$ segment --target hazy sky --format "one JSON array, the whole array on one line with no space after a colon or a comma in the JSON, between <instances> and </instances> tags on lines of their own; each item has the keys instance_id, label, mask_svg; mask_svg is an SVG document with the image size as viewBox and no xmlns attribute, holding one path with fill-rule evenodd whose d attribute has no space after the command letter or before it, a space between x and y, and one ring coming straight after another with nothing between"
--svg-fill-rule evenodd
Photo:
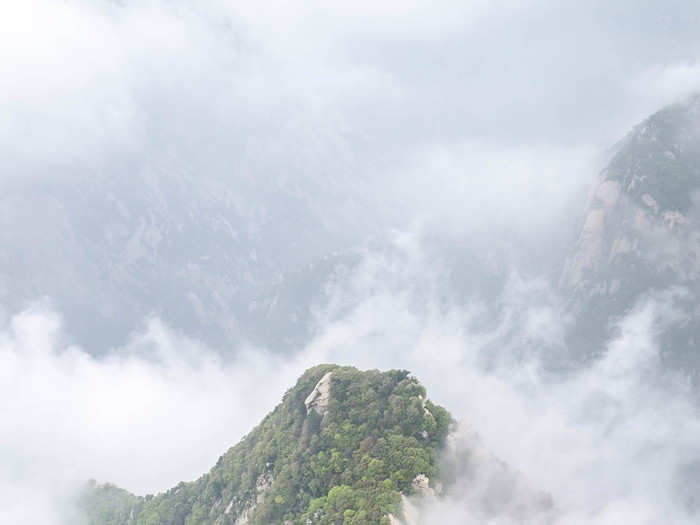
<instances>
[{"instance_id":1,"label":"hazy sky","mask_svg":"<svg viewBox=\"0 0 700 525\"><path fill-rule=\"evenodd\" d=\"M474 1L305 3L271 2L265 4L208 0L195 3L159 0L107 2L70 0L62 2L32 0L5 5L2 19L0 75L4 86L0 106L3 156L24 175L51 175L68 166L84 170L102 167L116 156L153 155L165 148L177 148L185 156L209 159L210 167L234 154L249 154L252 135L260 148L271 151L274 138L288 140L273 152L289 162L292 151L313 156L325 167L332 156L351 156L355 173L375 176L404 169L409 156L440 147L451 156L467 143L498 147L607 148L645 115L695 89L699 75L698 7L694 1Z\"/></svg>"},{"instance_id":2,"label":"hazy sky","mask_svg":"<svg viewBox=\"0 0 700 525\"><path fill-rule=\"evenodd\" d=\"M445 232L540 234L583 211L572 208L596 175L608 149L638 120L700 87L700 5L695 1L573 1L501 0L401 2L285 2L30 0L5 3L0 10L0 190L6 193L20 186L107 176L129 176L128 168L173 160L195 172L228 181L261 178L314 182L331 209L346 187L365 193L374 213L407 230L392 234L398 255L366 254L365 262L336 291L327 311L317 312L318 334L298 355L284 359L253 347L228 361L159 319L148 319L126 345L99 359L67 343L60 315L38 297L36 305L0 320L0 398L4 400L0 435L0 522L54 525L75 524L69 489L90 476L142 493L157 491L202 474L267 412L307 366L331 360L363 367L408 368L426 383L430 395L482 433L486 446L555 498L561 523L612 523L693 522L684 505L683 469L700 459L700 419L682 386L667 376L650 383L656 369L655 314L672 310L664 296L653 298L630 314L605 358L563 383L541 376L537 347L561 339L556 293L545 280L521 278L515 269L501 299L505 316L485 331L465 328L483 310L478 302L446 305L434 299L441 278L411 223L426 218ZM480 368L480 351L506 334L519 353L532 353L528 366L515 368L506 360L489 373ZM479 508L465 510L457 500L447 513L456 523L487 522ZM427 510L445 523L444 507Z\"/></svg>"},{"instance_id":3,"label":"hazy sky","mask_svg":"<svg viewBox=\"0 0 700 525\"><path fill-rule=\"evenodd\" d=\"M227 180L257 179L321 189L327 197L326 214L347 212L347 196L363 195L360 210L400 226L419 217L436 217L447 228L484 228L498 221L513 229L530 230L552 223L602 166L604 154L634 124L658 108L695 90L700 79L696 2L613 2L483 1L302 3L272 2L266 4L207 0L195 3L175 1L107 2L30 0L5 6L0 28L0 152L5 160L1 184L61 178L123 177L125 173L172 167Z\"/></svg>"},{"instance_id":4,"label":"hazy sky","mask_svg":"<svg viewBox=\"0 0 700 525\"><path fill-rule=\"evenodd\" d=\"M28 0L4 6L0 29L0 152L5 160L2 185L39 178L120 176L148 165L178 165L194 172L222 178L265 178L318 183L333 203L360 186L377 211L399 222L434 214L454 226L496 220L520 226L524 210L536 226L551 220L549 203L562 203L601 167L602 155L634 124L655 110L695 90L700 79L698 8L694 1L507 1L355 2L253 3L206 0L197 3L158 0L109 2Z\"/></svg>"}]
</instances>

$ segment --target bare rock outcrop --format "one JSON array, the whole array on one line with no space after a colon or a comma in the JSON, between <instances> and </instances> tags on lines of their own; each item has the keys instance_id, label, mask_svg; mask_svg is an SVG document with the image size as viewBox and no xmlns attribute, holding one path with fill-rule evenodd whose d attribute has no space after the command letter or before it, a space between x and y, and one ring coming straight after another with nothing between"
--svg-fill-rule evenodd
<instances>
[{"instance_id":1,"label":"bare rock outcrop","mask_svg":"<svg viewBox=\"0 0 700 525\"><path fill-rule=\"evenodd\" d=\"M419 495L425 497L431 497L436 495L440 493L440 485L436 486L436 488L430 487L430 481L428 477L424 474L419 474L413 479L412 483L412 487L415 492Z\"/></svg>"},{"instance_id":2,"label":"bare rock outcrop","mask_svg":"<svg viewBox=\"0 0 700 525\"><path fill-rule=\"evenodd\" d=\"M321 378L307 398L306 397L305 404L308 415L313 408L319 415L323 416L327 409L330 398L331 380L332 372L328 372Z\"/></svg>"},{"instance_id":3,"label":"bare rock outcrop","mask_svg":"<svg viewBox=\"0 0 700 525\"><path fill-rule=\"evenodd\" d=\"M233 525L246 525L248 524L257 505L263 501L266 493L272 484L272 477L268 474L262 474L256 481L256 493L255 500L242 510ZM228 505L224 513L226 515L230 514L234 505L234 499Z\"/></svg>"},{"instance_id":4,"label":"bare rock outcrop","mask_svg":"<svg viewBox=\"0 0 700 525\"><path fill-rule=\"evenodd\" d=\"M388 515L391 525L418 525L421 521L420 516L420 512L416 499L401 495L401 510L403 517L401 519L391 514ZM412 480L412 487L416 495L421 501L426 499L431 500L437 497L441 492L441 486L438 484L435 488L431 487L429 478L424 474L419 474Z\"/></svg>"}]
</instances>

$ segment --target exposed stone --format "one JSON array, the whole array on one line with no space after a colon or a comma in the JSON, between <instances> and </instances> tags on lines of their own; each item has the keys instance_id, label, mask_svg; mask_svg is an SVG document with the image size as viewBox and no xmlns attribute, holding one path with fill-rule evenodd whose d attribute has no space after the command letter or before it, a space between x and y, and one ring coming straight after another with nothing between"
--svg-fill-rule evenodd
<instances>
[{"instance_id":1,"label":"exposed stone","mask_svg":"<svg viewBox=\"0 0 700 525\"><path fill-rule=\"evenodd\" d=\"M562 283L572 287L577 285L581 280L583 273L589 268L593 267L600 261L602 253L602 242L603 230L605 222L605 209L595 208L588 213L577 243L577 249L575 257L569 262L562 278Z\"/></svg>"},{"instance_id":2,"label":"exposed stone","mask_svg":"<svg viewBox=\"0 0 700 525\"><path fill-rule=\"evenodd\" d=\"M402 522L396 517L392 514L388 514L390 525L402 525Z\"/></svg>"},{"instance_id":3,"label":"exposed stone","mask_svg":"<svg viewBox=\"0 0 700 525\"><path fill-rule=\"evenodd\" d=\"M256 493L255 502L252 502L243 510L234 523L234 525L247 525L257 505L258 505L264 500L265 494L272 484L272 477L268 474L263 474L258 477L256 481ZM233 499L225 511L225 514L229 514L233 505Z\"/></svg>"},{"instance_id":4,"label":"exposed stone","mask_svg":"<svg viewBox=\"0 0 700 525\"><path fill-rule=\"evenodd\" d=\"M432 413L430 412L426 406L426 399L424 399L422 395L420 395L418 396L421 401L423 410L426 415L433 417Z\"/></svg>"},{"instance_id":5,"label":"exposed stone","mask_svg":"<svg viewBox=\"0 0 700 525\"><path fill-rule=\"evenodd\" d=\"M618 323L644 295L680 285L692 296L680 301L688 305L688 319L663 328L658 337L658 347L668 365L700 369L700 357L692 340L700 325L700 310L690 312L700 292L700 216L697 212L700 201L700 181L697 167L700 161L700 135L696 132L700 113L700 97L695 96L688 100L663 109L635 128L622 142L601 175L601 181L593 191L577 243L573 248L561 275L560 284L566 303L566 346L576 359L604 348Z\"/></svg>"},{"instance_id":6,"label":"exposed stone","mask_svg":"<svg viewBox=\"0 0 700 525\"><path fill-rule=\"evenodd\" d=\"M255 509L255 505L245 508L243 511L238 517L234 523L234 525L246 525L249 521L253 511Z\"/></svg>"},{"instance_id":7,"label":"exposed stone","mask_svg":"<svg viewBox=\"0 0 700 525\"><path fill-rule=\"evenodd\" d=\"M684 215L679 212L675 210L668 210L670 211L665 211L663 216L664 224L667 228L672 229L677 225L684 225L688 224L688 221Z\"/></svg>"},{"instance_id":8,"label":"exposed stone","mask_svg":"<svg viewBox=\"0 0 700 525\"><path fill-rule=\"evenodd\" d=\"M606 180L598 186L595 193L595 197L601 202L604 207L609 208L616 204L620 194L620 186L618 182L610 180Z\"/></svg>"},{"instance_id":9,"label":"exposed stone","mask_svg":"<svg viewBox=\"0 0 700 525\"><path fill-rule=\"evenodd\" d=\"M262 474L256 481L256 504L261 503L264 498L266 492L272 484L272 477L268 474Z\"/></svg>"},{"instance_id":10,"label":"exposed stone","mask_svg":"<svg viewBox=\"0 0 700 525\"><path fill-rule=\"evenodd\" d=\"M307 414L313 409L320 415L324 415L327 409L330 396L331 380L332 372L327 372L316 385L313 390L306 399L305 403Z\"/></svg>"},{"instance_id":11,"label":"exposed stone","mask_svg":"<svg viewBox=\"0 0 700 525\"><path fill-rule=\"evenodd\" d=\"M419 474L413 479L412 483L412 487L419 495L424 496L431 496L435 495L435 491L430 487L429 482L429 478L423 474Z\"/></svg>"},{"instance_id":12,"label":"exposed stone","mask_svg":"<svg viewBox=\"0 0 700 525\"><path fill-rule=\"evenodd\" d=\"M659 206L655 199L648 193L644 193L641 198L645 205L652 209L653 210L655 214L659 212Z\"/></svg>"}]
</instances>

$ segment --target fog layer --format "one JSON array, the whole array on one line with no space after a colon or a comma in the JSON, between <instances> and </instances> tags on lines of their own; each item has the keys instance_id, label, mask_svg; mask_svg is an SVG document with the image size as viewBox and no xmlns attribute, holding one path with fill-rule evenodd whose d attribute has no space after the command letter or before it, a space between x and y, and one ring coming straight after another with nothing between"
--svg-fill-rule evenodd
<instances>
[{"instance_id":1,"label":"fog layer","mask_svg":"<svg viewBox=\"0 0 700 525\"><path fill-rule=\"evenodd\" d=\"M273 407L305 367L321 362L335 362L367 368L408 368L421 378L433 400L449 407L463 428L478 434L485 449L520 474L523 483L552 497L554 509L536 518L545 523L652 523L672 516L675 524L695 521L694 494L700 437L700 419L689 389L680 376L659 367L655 336L661 325L677 316L672 293L646 299L620 323L619 336L609 342L603 358L565 376L545 371L540 348L548 348L560 336L555 303L545 284L513 277L501 298L502 318L487 330L470 329L482 311L478 303L463 307L437 300L431 290L434 275L424 261L415 258L415 244L399 260L368 255L349 287L335 290L338 305L351 293L354 306L327 321L318 337L297 357L284 359L258 351L243 352L235 361L227 361L155 320L125 348L97 360L79 349L63 346L59 318L39 306L14 317L2 334L3 398L13 400L2 427L2 450L10 451L3 474L3 514L40 523L66 523L70 516L70 489L89 477L110 480L139 493L154 492L199 475ZM510 523L514 504L506 494L496 507L484 503L480 493L494 482L486 471L476 468L441 501L424 508L426 523ZM496 341L503 351L497 362L486 358Z\"/></svg>"}]
</instances>

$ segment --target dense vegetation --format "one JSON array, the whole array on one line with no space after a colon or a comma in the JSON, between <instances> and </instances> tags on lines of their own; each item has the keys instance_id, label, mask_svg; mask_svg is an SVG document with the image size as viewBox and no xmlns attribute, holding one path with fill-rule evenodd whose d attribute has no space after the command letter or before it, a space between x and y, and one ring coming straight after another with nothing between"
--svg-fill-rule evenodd
<instances>
[{"instance_id":1,"label":"dense vegetation","mask_svg":"<svg viewBox=\"0 0 700 525\"><path fill-rule=\"evenodd\" d=\"M247 523L255 525L290 524L338 524L355 525L388 523L387 513L400 514L400 494L411 494L413 478L423 473L433 481L437 476L437 451L445 439L451 419L447 411L427 401L424 387L406 371L360 371L350 367L321 365L307 371L285 395L283 401L247 436L223 455L212 470L194 482L180 484L163 494L138 498L110 485L91 485L84 500L90 525L229 525ZM330 397L326 411L307 410L304 401L322 377L332 370Z\"/></svg>"}]
</instances>

